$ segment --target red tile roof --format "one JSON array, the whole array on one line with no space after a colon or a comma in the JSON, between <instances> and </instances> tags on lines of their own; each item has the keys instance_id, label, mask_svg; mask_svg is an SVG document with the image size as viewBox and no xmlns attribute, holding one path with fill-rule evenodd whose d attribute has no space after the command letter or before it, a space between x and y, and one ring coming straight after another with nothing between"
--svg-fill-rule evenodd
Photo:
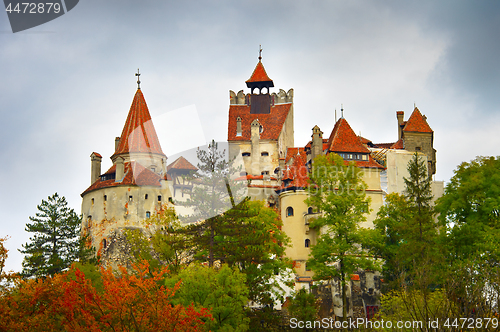
<instances>
[{"instance_id":1,"label":"red tile roof","mask_svg":"<svg viewBox=\"0 0 500 332\"><path fill-rule=\"evenodd\" d=\"M280 187L280 191L281 190L294 187L306 188L309 184L308 170L306 165L307 159L305 148L288 148L287 151L286 161L289 162L293 157L292 165L287 166L283 173L283 181Z\"/></svg>"},{"instance_id":2,"label":"red tile roof","mask_svg":"<svg viewBox=\"0 0 500 332\"><path fill-rule=\"evenodd\" d=\"M287 103L285 104L280 104L272 106L269 114L250 114L250 106L246 105L230 105L229 111L228 128L228 141L247 141L251 140L251 124L256 118L263 127L263 131L260 136L260 139L278 139L280 133L282 129L287 116L291 108L292 103ZM237 122L237 117L241 117L242 136L236 136Z\"/></svg>"},{"instance_id":3,"label":"red tile roof","mask_svg":"<svg viewBox=\"0 0 500 332\"><path fill-rule=\"evenodd\" d=\"M417 107L416 106L414 110L403 129L406 132L425 132L432 133L433 131L430 127L427 122L422 115Z\"/></svg>"},{"instance_id":4,"label":"red tile roof","mask_svg":"<svg viewBox=\"0 0 500 332\"><path fill-rule=\"evenodd\" d=\"M364 168L374 168L385 169L385 167L381 165L372 158L370 154L369 158L370 159L366 161L352 160L344 160L344 164L348 166L351 161L354 161L357 167Z\"/></svg>"},{"instance_id":5,"label":"red tile roof","mask_svg":"<svg viewBox=\"0 0 500 332\"><path fill-rule=\"evenodd\" d=\"M140 89L138 89L135 95L126 120L119 143L114 155L132 152L142 152L159 154L164 155L161 148L148 108L143 95Z\"/></svg>"},{"instance_id":6,"label":"red tile roof","mask_svg":"<svg viewBox=\"0 0 500 332\"><path fill-rule=\"evenodd\" d=\"M354 132L348 123L344 118L340 118L335 125L329 138L329 143L328 150L334 152L341 152L364 153L371 153L362 143L358 137Z\"/></svg>"},{"instance_id":7,"label":"red tile roof","mask_svg":"<svg viewBox=\"0 0 500 332\"><path fill-rule=\"evenodd\" d=\"M403 139L400 139L389 148L393 149L404 149L404 146Z\"/></svg>"},{"instance_id":8,"label":"red tile roof","mask_svg":"<svg viewBox=\"0 0 500 332\"><path fill-rule=\"evenodd\" d=\"M251 76L246 82L247 83L260 82L267 82L272 81L268 76L261 61L259 61L254 70Z\"/></svg>"},{"instance_id":9,"label":"red tile roof","mask_svg":"<svg viewBox=\"0 0 500 332\"><path fill-rule=\"evenodd\" d=\"M167 172L171 170L172 169L185 170L189 170L196 171L199 169L198 168L194 166L188 161L183 157L182 156L178 158L173 162L167 166Z\"/></svg>"},{"instance_id":10,"label":"red tile roof","mask_svg":"<svg viewBox=\"0 0 500 332\"><path fill-rule=\"evenodd\" d=\"M397 143L394 142L390 142L392 143L377 143L375 144L377 148L387 149L391 149L391 147L395 144Z\"/></svg>"},{"instance_id":11,"label":"red tile roof","mask_svg":"<svg viewBox=\"0 0 500 332\"><path fill-rule=\"evenodd\" d=\"M361 136L358 136L358 137L362 144L365 144L372 143L372 141Z\"/></svg>"},{"instance_id":12,"label":"red tile roof","mask_svg":"<svg viewBox=\"0 0 500 332\"><path fill-rule=\"evenodd\" d=\"M160 187L161 185L160 180L161 176L155 173L136 162L132 161L133 162L126 162L124 165L124 179L120 182L116 182L115 179L111 179L102 181L101 177L88 188L81 194L82 198L85 194L98 189L121 186L151 186ZM102 175L116 173L116 163L105 173Z\"/></svg>"},{"instance_id":13,"label":"red tile roof","mask_svg":"<svg viewBox=\"0 0 500 332\"><path fill-rule=\"evenodd\" d=\"M93 152L91 155L91 156L94 155L97 157L102 158L102 155L96 152Z\"/></svg>"}]
</instances>

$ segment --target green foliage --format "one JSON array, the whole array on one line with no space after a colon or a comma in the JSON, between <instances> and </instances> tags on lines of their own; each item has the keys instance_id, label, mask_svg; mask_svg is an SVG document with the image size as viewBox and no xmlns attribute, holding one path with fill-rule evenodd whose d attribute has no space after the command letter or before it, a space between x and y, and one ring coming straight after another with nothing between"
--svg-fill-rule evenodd
<instances>
[{"instance_id":1,"label":"green foliage","mask_svg":"<svg viewBox=\"0 0 500 332\"><path fill-rule=\"evenodd\" d=\"M295 295L292 299L289 307L288 308L291 317L295 318L299 321L313 321L318 319L319 308L316 302L315 296L302 287Z\"/></svg>"},{"instance_id":2,"label":"green foliage","mask_svg":"<svg viewBox=\"0 0 500 332\"><path fill-rule=\"evenodd\" d=\"M142 222L147 229L146 231L137 229L131 230L126 230L126 236L131 245L132 251L131 253L137 263L145 260L149 262L152 269L157 269L165 265L169 265L169 273L174 274L178 272L182 264L186 264L190 262L195 252L189 237L185 233L185 229L178 220L173 208L164 207L163 211Z\"/></svg>"},{"instance_id":3,"label":"green foliage","mask_svg":"<svg viewBox=\"0 0 500 332\"><path fill-rule=\"evenodd\" d=\"M405 178L406 189L403 195L393 193L386 196L386 204L381 207L374 222L377 234L372 240L370 246L373 252L384 259L383 271L385 280L389 281L391 288L397 288L403 284L416 286L423 282L428 284L424 288L429 286L435 282L441 256L438 245L437 231L438 226L434 219L434 209L431 202L432 196L430 179L427 175L427 167L423 159L415 153L413 157L408 164L409 178Z\"/></svg>"},{"instance_id":4,"label":"green foliage","mask_svg":"<svg viewBox=\"0 0 500 332\"><path fill-rule=\"evenodd\" d=\"M454 317L453 315L455 304L446 297L446 292L439 289L430 293L417 290L402 289L398 291L391 291L383 295L381 299L381 306L378 320L391 321L393 328L384 330L390 331L394 331L397 322L408 322L413 325L409 328L398 329L398 331L427 331L429 321L434 321L438 318L441 327L447 318Z\"/></svg>"},{"instance_id":5,"label":"green foliage","mask_svg":"<svg viewBox=\"0 0 500 332\"><path fill-rule=\"evenodd\" d=\"M37 206L38 210L35 217L30 217L31 223L26 224L26 231L34 234L30 241L23 246L24 250L18 250L22 253L26 255L23 262L23 268L22 275L25 277L34 277L51 276L66 269L75 261L83 255L80 250L81 246L80 233L81 218L71 209L67 205L66 199L56 193Z\"/></svg>"},{"instance_id":6,"label":"green foliage","mask_svg":"<svg viewBox=\"0 0 500 332\"><path fill-rule=\"evenodd\" d=\"M311 185L310 190L311 194L307 202L323 214L312 222L310 227L319 231L319 237L316 244L311 249L311 257L308 261L308 266L314 271L316 279L340 278L342 288L344 316L346 318L346 285L349 280L349 275L360 269L376 269L375 262L367 256L367 252L358 245L363 242L366 232L361 232L360 223L366 221L367 206L370 202L365 193L366 185L361 178L363 172L352 163L346 166L342 158L333 153L326 156L321 155L314 159L310 177Z\"/></svg>"},{"instance_id":7,"label":"green foliage","mask_svg":"<svg viewBox=\"0 0 500 332\"><path fill-rule=\"evenodd\" d=\"M245 314L245 306L248 301L248 289L245 283L245 275L240 272L236 269L224 265L217 270L199 265L191 265L183 269L176 277L165 281L169 286L173 286L180 280L182 285L175 295L174 302L187 306L193 303L198 307L204 307L210 309L213 320L207 320L205 326L212 331L247 331L249 320Z\"/></svg>"},{"instance_id":8,"label":"green foliage","mask_svg":"<svg viewBox=\"0 0 500 332\"><path fill-rule=\"evenodd\" d=\"M443 253L446 260L445 272L455 277L446 279L446 286L450 297L460 304L461 315L471 314L472 310L485 312L492 311L491 304L499 302L493 294L500 294L498 283L500 256L500 157L479 157L468 163L463 163L455 170L454 175L446 187L444 195L437 201L436 209L440 214L438 218L447 231L442 233Z\"/></svg>"}]
</instances>

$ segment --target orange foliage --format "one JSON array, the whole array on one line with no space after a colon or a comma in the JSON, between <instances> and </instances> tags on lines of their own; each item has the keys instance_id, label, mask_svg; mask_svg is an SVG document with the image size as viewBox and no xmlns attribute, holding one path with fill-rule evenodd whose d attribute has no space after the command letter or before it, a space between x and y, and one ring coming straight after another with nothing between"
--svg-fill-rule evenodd
<instances>
[{"instance_id":1,"label":"orange foliage","mask_svg":"<svg viewBox=\"0 0 500 332\"><path fill-rule=\"evenodd\" d=\"M102 270L103 292L98 292L92 284L79 269L75 269L76 280L71 280L68 272L44 279L22 281L15 290L0 295L0 331L56 331L60 330L89 332L106 331L202 331L203 319L211 319L207 309L196 310L191 306L171 305L171 299L178 287L171 289L162 286L166 268L150 276L148 263L143 263L136 267L136 274L131 274L122 268L120 276L114 276L111 270Z\"/></svg>"}]
</instances>

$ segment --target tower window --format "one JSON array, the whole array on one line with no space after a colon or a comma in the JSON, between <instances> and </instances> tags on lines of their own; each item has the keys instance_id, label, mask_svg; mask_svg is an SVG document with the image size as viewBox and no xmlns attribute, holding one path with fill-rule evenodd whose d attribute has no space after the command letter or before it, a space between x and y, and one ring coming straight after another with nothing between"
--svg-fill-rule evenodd
<instances>
[{"instance_id":1,"label":"tower window","mask_svg":"<svg viewBox=\"0 0 500 332\"><path fill-rule=\"evenodd\" d=\"M148 198L148 194L145 194L145 200L149 199Z\"/></svg>"},{"instance_id":2,"label":"tower window","mask_svg":"<svg viewBox=\"0 0 500 332\"><path fill-rule=\"evenodd\" d=\"M133 200L133 196L129 196L129 201L132 201Z\"/></svg>"},{"instance_id":3,"label":"tower window","mask_svg":"<svg viewBox=\"0 0 500 332\"><path fill-rule=\"evenodd\" d=\"M245 157L249 157L251 155L250 152L245 152L241 154L243 155L241 156Z\"/></svg>"},{"instance_id":4,"label":"tower window","mask_svg":"<svg viewBox=\"0 0 500 332\"><path fill-rule=\"evenodd\" d=\"M310 207L308 209L308 214L312 214L313 213L313 209L314 208Z\"/></svg>"},{"instance_id":5,"label":"tower window","mask_svg":"<svg viewBox=\"0 0 500 332\"><path fill-rule=\"evenodd\" d=\"M269 175L269 171L263 171L262 170L261 175Z\"/></svg>"},{"instance_id":6,"label":"tower window","mask_svg":"<svg viewBox=\"0 0 500 332\"><path fill-rule=\"evenodd\" d=\"M160 195L158 195L158 202L161 202L162 200L162 196Z\"/></svg>"},{"instance_id":7,"label":"tower window","mask_svg":"<svg viewBox=\"0 0 500 332\"><path fill-rule=\"evenodd\" d=\"M103 239L103 248L107 248L105 247L107 246L106 239Z\"/></svg>"},{"instance_id":8,"label":"tower window","mask_svg":"<svg viewBox=\"0 0 500 332\"><path fill-rule=\"evenodd\" d=\"M173 198L171 197L169 197L168 200L170 203L173 203Z\"/></svg>"},{"instance_id":9,"label":"tower window","mask_svg":"<svg viewBox=\"0 0 500 332\"><path fill-rule=\"evenodd\" d=\"M107 201L107 195L104 195L104 201Z\"/></svg>"},{"instance_id":10,"label":"tower window","mask_svg":"<svg viewBox=\"0 0 500 332\"><path fill-rule=\"evenodd\" d=\"M308 248L310 247L310 239L305 239L305 247Z\"/></svg>"},{"instance_id":11,"label":"tower window","mask_svg":"<svg viewBox=\"0 0 500 332\"><path fill-rule=\"evenodd\" d=\"M286 214L287 217L295 215L294 214L293 207L287 207Z\"/></svg>"},{"instance_id":12,"label":"tower window","mask_svg":"<svg viewBox=\"0 0 500 332\"><path fill-rule=\"evenodd\" d=\"M415 150L417 151L421 151L421 147L416 147Z\"/></svg>"},{"instance_id":13,"label":"tower window","mask_svg":"<svg viewBox=\"0 0 500 332\"><path fill-rule=\"evenodd\" d=\"M94 198L92 198L91 201L92 207L94 204Z\"/></svg>"},{"instance_id":14,"label":"tower window","mask_svg":"<svg viewBox=\"0 0 500 332\"><path fill-rule=\"evenodd\" d=\"M262 151L261 156L269 156L269 153L267 152L263 152Z\"/></svg>"},{"instance_id":15,"label":"tower window","mask_svg":"<svg viewBox=\"0 0 500 332\"><path fill-rule=\"evenodd\" d=\"M146 218L150 218L151 216L151 215L150 211L146 211Z\"/></svg>"}]
</instances>

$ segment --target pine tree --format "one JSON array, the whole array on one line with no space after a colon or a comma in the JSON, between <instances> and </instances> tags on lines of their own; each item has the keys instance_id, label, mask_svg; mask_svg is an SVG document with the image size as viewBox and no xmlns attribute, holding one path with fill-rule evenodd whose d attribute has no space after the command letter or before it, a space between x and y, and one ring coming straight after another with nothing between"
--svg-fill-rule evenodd
<instances>
[{"instance_id":1,"label":"pine tree","mask_svg":"<svg viewBox=\"0 0 500 332\"><path fill-rule=\"evenodd\" d=\"M62 271L70 266L72 262L80 258L85 251L82 247L80 239L80 232L81 218L75 213L73 209L69 208L65 197L61 197L56 193L37 206L38 211L35 217L28 217L33 222L27 224L25 229L27 232L34 233L29 242L23 245L24 250L18 250L22 253L26 255L23 262L23 268L22 275L25 277L37 277L52 276Z\"/></svg>"}]
</instances>

